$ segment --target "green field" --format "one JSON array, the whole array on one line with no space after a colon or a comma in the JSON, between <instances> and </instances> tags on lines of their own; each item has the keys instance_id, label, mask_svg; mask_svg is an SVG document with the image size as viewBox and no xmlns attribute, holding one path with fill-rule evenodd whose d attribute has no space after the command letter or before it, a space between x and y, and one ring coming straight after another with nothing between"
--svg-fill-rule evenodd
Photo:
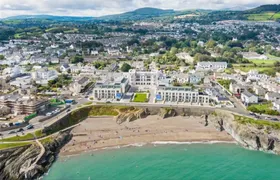
<instances>
[{"instance_id":1,"label":"green field","mask_svg":"<svg viewBox=\"0 0 280 180\"><path fill-rule=\"evenodd\" d=\"M254 66L254 64L233 64L233 68L236 70L240 70L244 72L249 72L251 70L256 70L260 73L263 73L271 76L275 76L276 72L276 71L273 65L268 65L268 64L262 67L258 66Z\"/></svg>"},{"instance_id":2,"label":"green field","mask_svg":"<svg viewBox=\"0 0 280 180\"><path fill-rule=\"evenodd\" d=\"M29 145L32 143L3 143L5 144L0 144L0 151L2 149L6 149L18 147Z\"/></svg>"},{"instance_id":3,"label":"green field","mask_svg":"<svg viewBox=\"0 0 280 180\"><path fill-rule=\"evenodd\" d=\"M245 124L243 125L249 124L257 126L258 129L262 129L266 127L266 128L270 128L278 130L280 129L280 124L279 122L275 122L264 120L256 120L251 118L240 116L235 115L234 118L235 116L235 121L236 121L241 124Z\"/></svg>"},{"instance_id":4,"label":"green field","mask_svg":"<svg viewBox=\"0 0 280 180\"><path fill-rule=\"evenodd\" d=\"M147 102L147 94L145 93L136 93L134 97L133 103L134 102Z\"/></svg>"},{"instance_id":5,"label":"green field","mask_svg":"<svg viewBox=\"0 0 280 180\"><path fill-rule=\"evenodd\" d=\"M275 20L280 19L280 13L270 12L262 12L264 13L256 14L249 14L248 19L248 20L257 21L262 21Z\"/></svg>"},{"instance_id":6,"label":"green field","mask_svg":"<svg viewBox=\"0 0 280 180\"><path fill-rule=\"evenodd\" d=\"M22 136L14 136L9 138L1 139L0 141L5 142L20 141L24 141L33 140L35 139L33 134L30 133L27 134ZM42 133L42 130L37 130L34 134L35 134L37 138L41 138L42 137L46 135Z\"/></svg>"},{"instance_id":7,"label":"green field","mask_svg":"<svg viewBox=\"0 0 280 180\"><path fill-rule=\"evenodd\" d=\"M272 115L279 115L279 112L275 110L272 109L272 105L273 107L272 103L264 103L260 104L254 104L247 107L247 110L252 112L257 113Z\"/></svg>"},{"instance_id":8,"label":"green field","mask_svg":"<svg viewBox=\"0 0 280 180\"><path fill-rule=\"evenodd\" d=\"M273 66L276 61L279 61L277 60L264 60L254 59L249 61L257 65L258 66Z\"/></svg>"}]
</instances>

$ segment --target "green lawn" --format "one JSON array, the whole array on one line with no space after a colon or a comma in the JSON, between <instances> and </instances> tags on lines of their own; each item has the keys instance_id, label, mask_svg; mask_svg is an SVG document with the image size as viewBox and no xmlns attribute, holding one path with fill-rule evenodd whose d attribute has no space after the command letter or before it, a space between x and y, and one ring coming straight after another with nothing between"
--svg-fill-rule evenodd
<instances>
[{"instance_id":1,"label":"green lawn","mask_svg":"<svg viewBox=\"0 0 280 180\"><path fill-rule=\"evenodd\" d=\"M226 89L229 91L229 87L230 87L231 80L224 80L221 79L217 80L219 84L220 84Z\"/></svg>"},{"instance_id":2,"label":"green lawn","mask_svg":"<svg viewBox=\"0 0 280 180\"><path fill-rule=\"evenodd\" d=\"M275 110L272 109L272 105L273 107L272 103L262 103L258 104L254 104L247 107L247 110L255 113L259 113L271 115L279 115L279 112Z\"/></svg>"},{"instance_id":3,"label":"green lawn","mask_svg":"<svg viewBox=\"0 0 280 180\"><path fill-rule=\"evenodd\" d=\"M258 129L262 129L266 127L268 128L277 129L275 130L280 130L280 124L279 122L275 122L264 120L257 120L247 117L234 115L235 121L236 121L241 124L245 124L243 125L249 124L257 126Z\"/></svg>"},{"instance_id":4,"label":"green lawn","mask_svg":"<svg viewBox=\"0 0 280 180\"><path fill-rule=\"evenodd\" d=\"M5 143L1 144L0 142L0 150L12 148L24 146L32 144L30 143Z\"/></svg>"},{"instance_id":5,"label":"green lawn","mask_svg":"<svg viewBox=\"0 0 280 180\"><path fill-rule=\"evenodd\" d=\"M258 66L273 66L274 64L277 60L265 60L253 59L255 60L251 60L249 61L257 65Z\"/></svg>"},{"instance_id":6,"label":"green lawn","mask_svg":"<svg viewBox=\"0 0 280 180\"><path fill-rule=\"evenodd\" d=\"M134 97L133 103L134 102L147 102L148 98L147 100L147 94L145 93L136 93Z\"/></svg>"},{"instance_id":7,"label":"green lawn","mask_svg":"<svg viewBox=\"0 0 280 180\"><path fill-rule=\"evenodd\" d=\"M262 21L275 20L280 18L280 13L276 13L276 14L273 12L262 12L264 13L255 14L251 14L248 16L248 20L257 21Z\"/></svg>"},{"instance_id":8,"label":"green lawn","mask_svg":"<svg viewBox=\"0 0 280 180\"><path fill-rule=\"evenodd\" d=\"M0 141L6 142L17 141L24 141L33 140L35 139L33 134L29 133L28 134L21 136L14 136L9 138L1 139ZM46 136L45 135L43 132L42 134L42 130L38 130L34 133L38 139L39 138Z\"/></svg>"},{"instance_id":9,"label":"green lawn","mask_svg":"<svg viewBox=\"0 0 280 180\"><path fill-rule=\"evenodd\" d=\"M46 138L40 140L40 141L42 144L46 144L53 141L53 137L48 137Z\"/></svg>"},{"instance_id":10,"label":"green lawn","mask_svg":"<svg viewBox=\"0 0 280 180\"><path fill-rule=\"evenodd\" d=\"M9 142L10 141L22 141L33 140L34 138L34 136L30 133L27 134L22 136L15 136L8 138L7 138L0 140L1 141Z\"/></svg>"}]
</instances>

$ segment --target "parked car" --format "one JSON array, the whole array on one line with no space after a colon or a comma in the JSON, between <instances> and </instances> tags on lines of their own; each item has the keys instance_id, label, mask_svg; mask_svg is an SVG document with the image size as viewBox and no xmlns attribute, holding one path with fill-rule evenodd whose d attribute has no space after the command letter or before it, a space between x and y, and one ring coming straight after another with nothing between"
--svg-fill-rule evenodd
<instances>
[{"instance_id":1,"label":"parked car","mask_svg":"<svg viewBox=\"0 0 280 180\"><path fill-rule=\"evenodd\" d=\"M21 128L17 130L17 132L21 132L25 130L22 128Z\"/></svg>"},{"instance_id":2,"label":"parked car","mask_svg":"<svg viewBox=\"0 0 280 180\"><path fill-rule=\"evenodd\" d=\"M31 124L30 123L27 127L26 125L26 129L31 129L35 127Z\"/></svg>"},{"instance_id":3,"label":"parked car","mask_svg":"<svg viewBox=\"0 0 280 180\"><path fill-rule=\"evenodd\" d=\"M7 134L12 134L17 133L15 131L11 131Z\"/></svg>"},{"instance_id":4,"label":"parked car","mask_svg":"<svg viewBox=\"0 0 280 180\"><path fill-rule=\"evenodd\" d=\"M271 118L272 121L280 121L276 118Z\"/></svg>"}]
</instances>

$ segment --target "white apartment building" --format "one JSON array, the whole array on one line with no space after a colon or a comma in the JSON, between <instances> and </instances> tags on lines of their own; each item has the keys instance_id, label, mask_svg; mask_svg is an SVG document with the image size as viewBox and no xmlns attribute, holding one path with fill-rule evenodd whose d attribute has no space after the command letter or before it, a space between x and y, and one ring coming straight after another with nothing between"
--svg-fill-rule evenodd
<instances>
[{"instance_id":1,"label":"white apartment building","mask_svg":"<svg viewBox=\"0 0 280 180\"><path fill-rule=\"evenodd\" d=\"M134 69L132 69L127 73L125 75L128 79L131 86L136 86L144 88L142 89L149 88L152 86L157 86L160 79L164 79L164 75L159 71L142 71Z\"/></svg>"},{"instance_id":2,"label":"white apartment building","mask_svg":"<svg viewBox=\"0 0 280 180\"><path fill-rule=\"evenodd\" d=\"M93 92L94 99L100 100L103 99L121 99L125 92L126 93L128 91L129 87L128 79L123 77L120 77L113 80L110 80L102 82L97 82L94 87Z\"/></svg>"},{"instance_id":3,"label":"white apartment building","mask_svg":"<svg viewBox=\"0 0 280 180\"><path fill-rule=\"evenodd\" d=\"M227 67L227 62L198 62L196 68L196 70L210 71L225 70Z\"/></svg>"},{"instance_id":4,"label":"white apartment building","mask_svg":"<svg viewBox=\"0 0 280 180\"><path fill-rule=\"evenodd\" d=\"M210 102L210 97L209 95L205 95L196 90L193 90L193 89L189 87L185 87L163 86L159 86L157 89L156 95L156 99L157 101L174 102L194 103L199 103L197 104L203 103L201 104L206 103L206 104Z\"/></svg>"},{"instance_id":5,"label":"white apartment building","mask_svg":"<svg viewBox=\"0 0 280 180\"><path fill-rule=\"evenodd\" d=\"M48 70L47 68L43 68L43 69L38 70L34 72L32 72L32 79L35 80L36 84L39 84L44 85L48 84L48 81L56 79L58 76L58 75L57 71L53 70Z\"/></svg>"}]
</instances>

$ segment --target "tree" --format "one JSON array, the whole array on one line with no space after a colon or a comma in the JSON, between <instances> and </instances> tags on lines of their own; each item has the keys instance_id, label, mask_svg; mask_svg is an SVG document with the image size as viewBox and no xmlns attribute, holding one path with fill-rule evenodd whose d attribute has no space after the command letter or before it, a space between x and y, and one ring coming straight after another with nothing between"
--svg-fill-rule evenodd
<instances>
[{"instance_id":1,"label":"tree","mask_svg":"<svg viewBox=\"0 0 280 180\"><path fill-rule=\"evenodd\" d=\"M76 55L74 56L70 59L70 61L71 63L76 64L80 62L83 62L84 60L84 58L82 56Z\"/></svg>"},{"instance_id":2,"label":"tree","mask_svg":"<svg viewBox=\"0 0 280 180\"><path fill-rule=\"evenodd\" d=\"M5 58L5 56L0 54L0 60L4 60Z\"/></svg>"},{"instance_id":3,"label":"tree","mask_svg":"<svg viewBox=\"0 0 280 180\"><path fill-rule=\"evenodd\" d=\"M209 49L213 49L216 45L216 42L215 41L211 39L212 40L210 40L206 43L206 47Z\"/></svg>"},{"instance_id":4,"label":"tree","mask_svg":"<svg viewBox=\"0 0 280 180\"><path fill-rule=\"evenodd\" d=\"M127 72L131 69L133 68L129 65L130 64L124 63L121 68L122 73L123 72Z\"/></svg>"},{"instance_id":5,"label":"tree","mask_svg":"<svg viewBox=\"0 0 280 180\"><path fill-rule=\"evenodd\" d=\"M277 60L274 64L275 67L279 67L280 66L280 62L278 61Z\"/></svg>"}]
</instances>

